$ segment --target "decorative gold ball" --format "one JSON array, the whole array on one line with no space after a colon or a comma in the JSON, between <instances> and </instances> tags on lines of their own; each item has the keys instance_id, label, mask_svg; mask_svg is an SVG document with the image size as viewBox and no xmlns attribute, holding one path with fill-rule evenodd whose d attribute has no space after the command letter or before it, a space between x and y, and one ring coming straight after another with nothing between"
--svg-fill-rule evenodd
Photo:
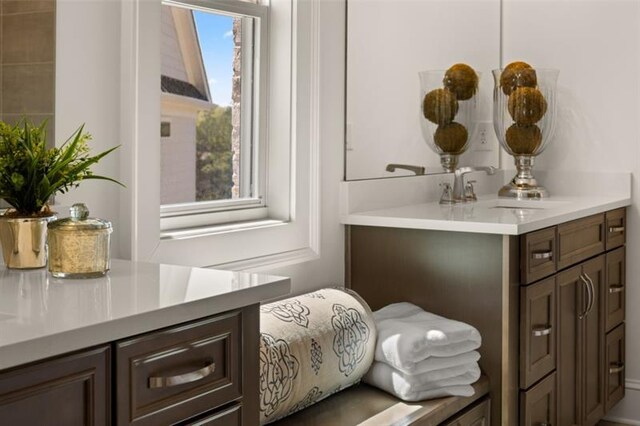
<instances>
[{"instance_id":1,"label":"decorative gold ball","mask_svg":"<svg viewBox=\"0 0 640 426\"><path fill-rule=\"evenodd\" d=\"M448 89L440 88L431 91L425 95L423 102L423 113L426 119L436 124L441 125L448 124L452 122L458 110L458 103L454 94L450 91Z\"/></svg>"},{"instance_id":2,"label":"decorative gold ball","mask_svg":"<svg viewBox=\"0 0 640 426\"><path fill-rule=\"evenodd\" d=\"M535 153L541 144L542 142L542 133L540 129L537 125L527 125L523 126L516 124L514 124L508 128L506 132L506 142L514 154L529 155Z\"/></svg>"},{"instance_id":3,"label":"decorative gold ball","mask_svg":"<svg viewBox=\"0 0 640 426\"><path fill-rule=\"evenodd\" d=\"M542 93L537 88L523 87L519 87L514 90L509 97L508 102L508 111L515 122L520 125L531 125L540 121L546 112L547 108L547 103Z\"/></svg>"},{"instance_id":4,"label":"decorative gold ball","mask_svg":"<svg viewBox=\"0 0 640 426\"><path fill-rule=\"evenodd\" d=\"M535 88L537 85L537 76L535 71L529 64L519 61L508 64L503 71L500 78L500 83L503 93L508 96L518 87L530 87Z\"/></svg>"},{"instance_id":5,"label":"decorative gold ball","mask_svg":"<svg viewBox=\"0 0 640 426\"><path fill-rule=\"evenodd\" d=\"M445 125L440 125L436 130L434 136L434 142L443 152L451 154L459 154L463 149L467 141L468 135L467 129L462 125L453 121L452 123Z\"/></svg>"},{"instance_id":6,"label":"decorative gold ball","mask_svg":"<svg viewBox=\"0 0 640 426\"><path fill-rule=\"evenodd\" d=\"M444 86L456 95L458 100L468 100L472 98L478 89L478 77L473 68L468 65L461 63L451 66L446 72L443 81Z\"/></svg>"}]
</instances>

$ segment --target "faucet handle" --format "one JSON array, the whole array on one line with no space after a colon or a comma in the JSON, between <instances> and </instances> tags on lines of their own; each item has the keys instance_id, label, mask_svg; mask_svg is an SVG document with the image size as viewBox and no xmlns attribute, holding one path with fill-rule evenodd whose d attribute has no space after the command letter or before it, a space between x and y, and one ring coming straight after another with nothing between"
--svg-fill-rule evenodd
<instances>
[{"instance_id":1,"label":"faucet handle","mask_svg":"<svg viewBox=\"0 0 640 426\"><path fill-rule=\"evenodd\" d=\"M477 182L476 180L471 180L466 183L465 187L464 196L466 200L471 201L477 201L477 196L475 193L473 184Z\"/></svg>"},{"instance_id":2,"label":"faucet handle","mask_svg":"<svg viewBox=\"0 0 640 426\"><path fill-rule=\"evenodd\" d=\"M453 193L451 186L451 183L444 182L439 184L439 186L443 188L443 192L440 200L440 204L454 204Z\"/></svg>"}]
</instances>

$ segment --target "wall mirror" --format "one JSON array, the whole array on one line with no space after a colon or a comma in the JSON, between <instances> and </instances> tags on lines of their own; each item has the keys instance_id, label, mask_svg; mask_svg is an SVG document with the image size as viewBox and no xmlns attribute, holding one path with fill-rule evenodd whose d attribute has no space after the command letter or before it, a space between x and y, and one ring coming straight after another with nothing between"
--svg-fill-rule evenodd
<instances>
[{"instance_id":1,"label":"wall mirror","mask_svg":"<svg viewBox=\"0 0 640 426\"><path fill-rule=\"evenodd\" d=\"M420 83L418 77L420 71L446 69L455 63L462 62L469 64L481 74L480 85L479 121L486 125L491 122L491 96L493 85L490 71L500 66L500 31L501 23L500 0L347 0L347 83L345 179L352 180L393 177L414 174L407 170L385 171L389 163L409 164L426 167L426 173L442 173L439 157L424 142L420 128ZM460 164L475 164L473 157L479 154L472 147L460 158Z\"/></svg>"}]
</instances>

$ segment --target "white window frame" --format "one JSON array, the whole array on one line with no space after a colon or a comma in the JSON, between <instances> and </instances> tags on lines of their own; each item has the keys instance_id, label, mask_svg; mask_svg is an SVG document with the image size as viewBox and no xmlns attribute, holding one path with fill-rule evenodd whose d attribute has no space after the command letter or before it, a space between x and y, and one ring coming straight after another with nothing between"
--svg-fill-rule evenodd
<instances>
[{"instance_id":1,"label":"white window frame","mask_svg":"<svg viewBox=\"0 0 640 426\"><path fill-rule=\"evenodd\" d=\"M269 211L266 194L267 165L265 153L268 149L266 113L268 98L267 85L260 83L268 81L268 6L237 0L163 0L161 4L173 7L178 7L240 18L254 18L253 22L242 21L242 40L252 40L252 49L242 49L241 102L241 125L240 139L241 165L240 170L242 174L240 180L241 194L256 194L252 197L248 196L234 199L160 205L162 238L171 239L180 237L185 229L269 218ZM252 113L243 113L248 110ZM248 153L252 155L241 155Z\"/></svg>"},{"instance_id":2,"label":"white window frame","mask_svg":"<svg viewBox=\"0 0 640 426\"><path fill-rule=\"evenodd\" d=\"M270 166L266 183L266 195L269 201L269 216L264 220L254 220L226 226L207 226L185 230L171 238L161 238L160 215L160 155L158 130L160 121L160 32L161 0L123 0L121 30L121 151L121 177L130 190L122 192L120 234L125 235L120 250L121 256L135 260L199 266L213 266L231 269L247 269L278 267L318 259L320 255L320 6L321 0L271 0L269 8L269 97L267 111L269 150L265 153Z\"/></svg>"}]
</instances>

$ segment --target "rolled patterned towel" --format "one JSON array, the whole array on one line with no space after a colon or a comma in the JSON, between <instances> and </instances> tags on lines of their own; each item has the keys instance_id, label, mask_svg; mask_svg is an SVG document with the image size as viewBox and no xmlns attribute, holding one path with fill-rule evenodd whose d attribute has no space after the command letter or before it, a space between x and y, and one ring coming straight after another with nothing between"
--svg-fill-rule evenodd
<instances>
[{"instance_id":1,"label":"rolled patterned towel","mask_svg":"<svg viewBox=\"0 0 640 426\"><path fill-rule=\"evenodd\" d=\"M376 339L375 323L368 305L355 293L344 289L328 288L261 306L260 323L260 424L269 423L300 410L358 382L371 366Z\"/></svg>"},{"instance_id":2,"label":"rolled patterned towel","mask_svg":"<svg viewBox=\"0 0 640 426\"><path fill-rule=\"evenodd\" d=\"M383 389L405 400L412 400L423 392L432 391L455 386L470 385L474 383L479 379L481 372L477 363L473 363L437 370L415 375L409 375L395 369L387 364L380 362L375 362L363 379L364 382ZM389 389L393 389L392 393Z\"/></svg>"},{"instance_id":3,"label":"rolled patterned towel","mask_svg":"<svg viewBox=\"0 0 640 426\"><path fill-rule=\"evenodd\" d=\"M479 332L473 327L462 322L448 319L425 311L411 303L396 303L385 307L375 312L374 317L378 331L378 343L376 347L375 359L403 370L412 370L417 363L431 357L448 357L463 354L479 348L481 344L481 337Z\"/></svg>"}]
</instances>

